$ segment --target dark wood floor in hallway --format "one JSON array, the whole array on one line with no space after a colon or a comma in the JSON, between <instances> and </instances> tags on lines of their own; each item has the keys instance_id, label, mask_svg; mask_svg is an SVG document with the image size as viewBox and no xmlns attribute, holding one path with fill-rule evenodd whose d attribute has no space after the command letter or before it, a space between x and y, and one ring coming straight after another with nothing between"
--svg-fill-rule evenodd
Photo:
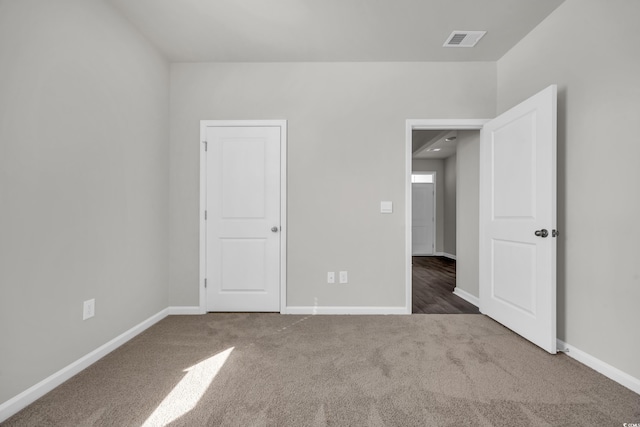
<instances>
[{"instance_id":1,"label":"dark wood floor in hallway","mask_svg":"<svg viewBox=\"0 0 640 427\"><path fill-rule=\"evenodd\" d=\"M480 314L477 307L452 293L456 283L456 261L445 257L430 256L432 257L413 257L412 313L433 314Z\"/></svg>"}]
</instances>

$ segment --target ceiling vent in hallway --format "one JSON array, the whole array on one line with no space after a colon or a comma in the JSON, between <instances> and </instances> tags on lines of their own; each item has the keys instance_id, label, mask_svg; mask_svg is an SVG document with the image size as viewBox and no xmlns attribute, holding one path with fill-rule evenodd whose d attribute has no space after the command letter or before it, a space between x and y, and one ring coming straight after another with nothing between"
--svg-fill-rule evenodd
<instances>
[{"instance_id":1,"label":"ceiling vent in hallway","mask_svg":"<svg viewBox=\"0 0 640 427\"><path fill-rule=\"evenodd\" d=\"M477 43L486 33L486 31L461 31L457 30L452 32L443 45L443 47L474 47Z\"/></svg>"}]
</instances>

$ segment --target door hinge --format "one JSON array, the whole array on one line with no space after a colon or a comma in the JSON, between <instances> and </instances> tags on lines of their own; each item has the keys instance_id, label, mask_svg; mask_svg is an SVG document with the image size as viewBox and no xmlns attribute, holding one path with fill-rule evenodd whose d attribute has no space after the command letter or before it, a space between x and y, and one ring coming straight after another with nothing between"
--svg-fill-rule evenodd
<instances>
[{"instance_id":1,"label":"door hinge","mask_svg":"<svg viewBox=\"0 0 640 427\"><path fill-rule=\"evenodd\" d=\"M207 280L205 277L204 282L204 287L207 288Z\"/></svg>"},{"instance_id":2,"label":"door hinge","mask_svg":"<svg viewBox=\"0 0 640 427\"><path fill-rule=\"evenodd\" d=\"M208 147L208 143L207 141L203 141L201 142L205 145L204 146L205 151L207 151Z\"/></svg>"}]
</instances>

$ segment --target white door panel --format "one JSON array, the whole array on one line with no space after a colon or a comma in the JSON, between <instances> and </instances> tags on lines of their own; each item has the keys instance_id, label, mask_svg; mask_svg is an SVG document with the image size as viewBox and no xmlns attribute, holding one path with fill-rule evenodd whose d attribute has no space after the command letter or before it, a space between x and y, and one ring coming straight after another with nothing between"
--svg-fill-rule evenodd
<instances>
[{"instance_id":1,"label":"white door panel","mask_svg":"<svg viewBox=\"0 0 640 427\"><path fill-rule=\"evenodd\" d=\"M535 133L535 111L531 111L524 115L514 120L493 131L492 145L494 198L493 203L493 217L505 219L511 218L532 219L535 212L535 177L536 148Z\"/></svg>"},{"instance_id":2,"label":"white door panel","mask_svg":"<svg viewBox=\"0 0 640 427\"><path fill-rule=\"evenodd\" d=\"M485 124L481 132L480 161L480 308L483 313L493 318L551 353L556 353L556 238L552 233L556 225L556 88L552 86ZM543 229L548 231L548 237L538 236L534 233Z\"/></svg>"},{"instance_id":3,"label":"white door panel","mask_svg":"<svg viewBox=\"0 0 640 427\"><path fill-rule=\"evenodd\" d=\"M267 251L267 243L266 239L220 239L221 264L220 269L220 292L240 292L245 291L258 292L266 292L268 288L266 265ZM251 268L246 268L246 259L250 260L250 264Z\"/></svg>"},{"instance_id":4,"label":"white door panel","mask_svg":"<svg viewBox=\"0 0 640 427\"><path fill-rule=\"evenodd\" d=\"M280 190L281 128L277 126L207 126L206 131L207 150L206 199L206 275L207 279L206 300L207 311L280 311L280 216Z\"/></svg>"},{"instance_id":5,"label":"white door panel","mask_svg":"<svg viewBox=\"0 0 640 427\"><path fill-rule=\"evenodd\" d=\"M265 217L265 140L256 138L251 139L236 137L231 138L227 137L219 140L219 147L222 151L218 154L222 160L221 193L222 201L220 205L222 218L228 219L239 218L255 218L259 219Z\"/></svg>"}]
</instances>

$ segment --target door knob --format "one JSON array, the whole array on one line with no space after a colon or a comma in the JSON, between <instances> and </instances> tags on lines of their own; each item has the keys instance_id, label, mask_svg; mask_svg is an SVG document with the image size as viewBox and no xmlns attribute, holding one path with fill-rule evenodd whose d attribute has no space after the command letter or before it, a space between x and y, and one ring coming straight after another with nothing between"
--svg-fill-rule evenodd
<instances>
[{"instance_id":1,"label":"door knob","mask_svg":"<svg viewBox=\"0 0 640 427\"><path fill-rule=\"evenodd\" d=\"M547 230L545 229L541 229L543 230L536 230L534 234L537 236L544 238L546 238L548 235L549 234Z\"/></svg>"},{"instance_id":2,"label":"door knob","mask_svg":"<svg viewBox=\"0 0 640 427\"><path fill-rule=\"evenodd\" d=\"M275 226L274 225L271 229L271 231L275 233L279 231L279 227Z\"/></svg>"}]
</instances>

